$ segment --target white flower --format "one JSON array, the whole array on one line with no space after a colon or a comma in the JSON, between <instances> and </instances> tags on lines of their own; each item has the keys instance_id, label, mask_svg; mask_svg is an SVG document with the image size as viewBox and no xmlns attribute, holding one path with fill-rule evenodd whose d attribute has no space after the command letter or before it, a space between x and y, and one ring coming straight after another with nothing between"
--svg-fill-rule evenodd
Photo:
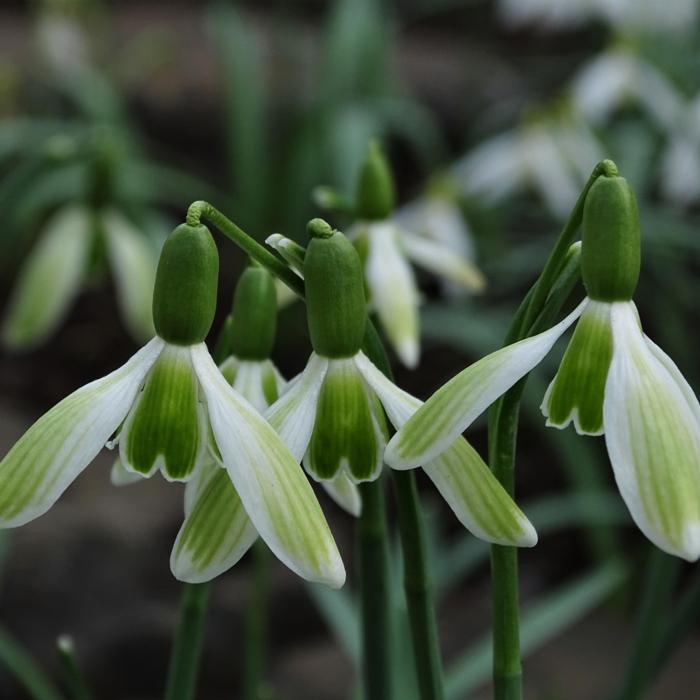
<instances>
[{"instance_id":1,"label":"white flower","mask_svg":"<svg viewBox=\"0 0 700 700\"><path fill-rule=\"evenodd\" d=\"M584 121L571 115L556 115L533 120L514 130L497 135L479 144L453 167L453 175L462 185L467 195L483 198L496 204L523 187L533 187L555 218L563 220L567 217L594 165L602 159L603 154L599 143Z\"/></svg>"},{"instance_id":2,"label":"white flower","mask_svg":"<svg viewBox=\"0 0 700 700\"><path fill-rule=\"evenodd\" d=\"M298 460L302 460L308 472L317 480L336 479L341 476L356 482L375 479L380 475L387 434L382 407L395 427L399 428L421 405L420 401L398 388L381 373L361 351L354 356L342 359L329 359L313 353L303 373L292 382L288 389L265 415ZM464 439L460 438L441 456L423 462L423 468L464 526L477 536L487 541L522 546L533 546L538 539L533 527L493 476L478 454Z\"/></svg>"},{"instance_id":3,"label":"white flower","mask_svg":"<svg viewBox=\"0 0 700 700\"><path fill-rule=\"evenodd\" d=\"M44 415L22 436L0 464L0 526L9 527L19 526L45 513L69 485L84 470L122 424L118 439L122 464L125 470L147 476L160 469L167 479L187 481L207 457L206 449L212 434L225 468L200 477L193 489L201 499L200 488L213 488L209 476L226 473L245 508L236 511L243 541L250 532L245 514L276 556L300 576L338 587L344 582L344 568L323 514L302 470L271 427L250 404L231 388L212 360L203 342L188 346L173 345L156 337L118 370L77 390Z\"/></svg>"}]
</instances>

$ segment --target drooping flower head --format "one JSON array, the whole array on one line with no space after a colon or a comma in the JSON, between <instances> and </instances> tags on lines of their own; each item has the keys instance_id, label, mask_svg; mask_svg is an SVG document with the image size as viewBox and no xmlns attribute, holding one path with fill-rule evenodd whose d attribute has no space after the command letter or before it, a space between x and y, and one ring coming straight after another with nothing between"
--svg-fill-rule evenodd
<instances>
[{"instance_id":1,"label":"drooping flower head","mask_svg":"<svg viewBox=\"0 0 700 700\"><path fill-rule=\"evenodd\" d=\"M357 251L343 235L319 219L309 224L310 243L303 257L309 331L314 351L305 369L265 415L310 474L320 482L342 478L357 483L378 479L383 465L383 455L389 432L384 410L395 427L400 427L420 405L420 401L398 388L380 372L361 350L367 320L361 263ZM479 537L493 542L533 546L537 540L534 529L493 476L474 449L460 438L446 454L423 463L423 467L462 523ZM275 239L276 248L283 249L280 240Z\"/></svg>"},{"instance_id":2,"label":"drooping flower head","mask_svg":"<svg viewBox=\"0 0 700 700\"><path fill-rule=\"evenodd\" d=\"M251 522L273 552L300 576L342 586L345 569L316 499L301 469L281 440L253 406L232 389L209 355L204 340L212 324L216 306L218 255L212 236L204 226L183 224L174 230L163 247L157 271L153 303L153 317L157 335L119 370L74 392L36 422L0 463L0 524L5 527L18 526L44 513L89 463L117 430L121 465L125 471L147 477L159 470L169 481L189 481L211 457L208 451L211 438Z\"/></svg>"},{"instance_id":3,"label":"drooping flower head","mask_svg":"<svg viewBox=\"0 0 700 700\"><path fill-rule=\"evenodd\" d=\"M435 193L421 202L421 207L404 212L402 217L394 217L395 197L393 177L390 167L379 145L373 141L370 145L359 175L355 204L358 220L350 235L362 256L370 304L377 313L381 325L401 361L408 367L416 367L420 354L419 331L419 309L420 295L411 262L449 281L473 292L483 290L484 278L460 246L450 242L448 236L463 235L463 228L454 219L460 220L461 214L449 205L444 193Z\"/></svg>"},{"instance_id":4,"label":"drooping flower head","mask_svg":"<svg viewBox=\"0 0 700 700\"><path fill-rule=\"evenodd\" d=\"M581 269L588 296L573 313L549 330L506 347L474 363L437 391L391 440L386 453L387 462L395 467L412 466L442 453L483 410L534 368L577 317L581 316L558 372L545 395L542 407L548 425L562 428L573 422L578 433L604 436L617 484L635 522L645 535L664 551L695 561L700 555L700 404L673 361L643 333L632 297L637 285L640 267L640 239L638 213L634 195L626 181L613 171L599 177L589 190L583 210Z\"/></svg>"}]
</instances>

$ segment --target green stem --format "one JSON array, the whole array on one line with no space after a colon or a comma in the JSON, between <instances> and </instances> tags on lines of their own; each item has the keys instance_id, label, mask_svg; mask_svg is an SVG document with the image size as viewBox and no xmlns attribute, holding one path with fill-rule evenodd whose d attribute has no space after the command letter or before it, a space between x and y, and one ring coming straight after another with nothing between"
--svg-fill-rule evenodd
<instances>
[{"instance_id":1,"label":"green stem","mask_svg":"<svg viewBox=\"0 0 700 700\"><path fill-rule=\"evenodd\" d=\"M395 471L392 473L397 497L399 526L404 562L404 587L409 615L420 695L422 700L441 700L445 697L442 664L430 581L427 564L427 547L424 520L415 478L413 471Z\"/></svg>"},{"instance_id":2,"label":"green stem","mask_svg":"<svg viewBox=\"0 0 700 700\"><path fill-rule=\"evenodd\" d=\"M363 655L362 661L365 696L367 700L387 700L391 698L391 608L389 604L389 564L388 539L382 479L361 484L362 510L357 526L360 584L360 597L362 621Z\"/></svg>"},{"instance_id":3,"label":"green stem","mask_svg":"<svg viewBox=\"0 0 700 700\"><path fill-rule=\"evenodd\" d=\"M616 700L640 700L644 695L653 673L654 663L658 657L659 644L666 626L669 601L680 570L680 560L667 554L653 546L647 567L632 651L628 659L625 675L620 689L615 696Z\"/></svg>"},{"instance_id":4,"label":"green stem","mask_svg":"<svg viewBox=\"0 0 700 700\"><path fill-rule=\"evenodd\" d=\"M491 551L493 626L493 667L494 699L499 700L520 700L522 696L522 667L520 650L517 548L493 545ZM615 175L618 169L612 161L604 160L596 166L578 199L539 277L524 299L514 317L504 342L504 346L533 335L559 309L570 289L570 274L567 270L573 238L581 223L586 195L591 186L600 175ZM489 413L489 462L493 473L512 498L515 494L515 459L520 401L526 381L524 377L493 405ZM563 283L559 276L567 278ZM548 303L550 296L556 297Z\"/></svg>"},{"instance_id":5,"label":"green stem","mask_svg":"<svg viewBox=\"0 0 700 700\"><path fill-rule=\"evenodd\" d=\"M63 668L71 700L90 700L92 695L77 661L76 657L74 644L72 638L66 635L63 635L57 639L57 648L59 660Z\"/></svg>"},{"instance_id":6,"label":"green stem","mask_svg":"<svg viewBox=\"0 0 700 700\"><path fill-rule=\"evenodd\" d=\"M266 650L267 610L269 587L269 551L262 540L258 539L253 546L254 572L250 589L246 620L245 670L244 685L245 689L244 696L247 700L260 700L263 686Z\"/></svg>"},{"instance_id":7,"label":"green stem","mask_svg":"<svg viewBox=\"0 0 700 700\"><path fill-rule=\"evenodd\" d=\"M185 584L184 588L179 620L172 648L164 700L193 700L195 692L203 635L210 586L209 582L200 584Z\"/></svg>"}]
</instances>

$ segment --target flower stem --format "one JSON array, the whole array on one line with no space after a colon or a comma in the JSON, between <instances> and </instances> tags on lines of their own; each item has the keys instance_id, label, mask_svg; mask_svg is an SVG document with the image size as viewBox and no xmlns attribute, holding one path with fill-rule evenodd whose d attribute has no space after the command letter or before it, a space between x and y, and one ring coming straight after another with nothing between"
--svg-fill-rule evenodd
<instances>
[{"instance_id":1,"label":"flower stem","mask_svg":"<svg viewBox=\"0 0 700 700\"><path fill-rule=\"evenodd\" d=\"M362 510L357 526L357 536L360 576L360 596L362 620L363 655L363 680L366 700L386 700L391 698L391 626L389 598L388 540L382 479L361 484Z\"/></svg>"},{"instance_id":2,"label":"flower stem","mask_svg":"<svg viewBox=\"0 0 700 700\"><path fill-rule=\"evenodd\" d=\"M164 698L168 700L192 700L195 696L195 690L203 636L204 625L210 586L208 582L201 584L185 584L182 600L178 625L173 643Z\"/></svg>"},{"instance_id":3,"label":"flower stem","mask_svg":"<svg viewBox=\"0 0 700 700\"><path fill-rule=\"evenodd\" d=\"M266 650L267 612L269 585L269 551L262 540L258 539L253 546L253 557L254 573L249 591L249 599L246 614L246 628L244 694L245 700L260 700L263 687Z\"/></svg>"},{"instance_id":4,"label":"flower stem","mask_svg":"<svg viewBox=\"0 0 700 700\"><path fill-rule=\"evenodd\" d=\"M573 239L581 223L586 196L591 186L600 175L615 175L618 169L612 161L604 160L596 166L580 195L539 277L527 294L517 311L504 341L504 346L533 335L559 310L577 280L578 260L573 258L570 250ZM518 571L517 548L493 544L491 552L493 626L493 679L495 700L522 700L522 669L519 632ZM526 380L526 376L501 397L492 407L489 413L489 462L493 473L511 497L515 495L515 459L520 401Z\"/></svg>"}]
</instances>

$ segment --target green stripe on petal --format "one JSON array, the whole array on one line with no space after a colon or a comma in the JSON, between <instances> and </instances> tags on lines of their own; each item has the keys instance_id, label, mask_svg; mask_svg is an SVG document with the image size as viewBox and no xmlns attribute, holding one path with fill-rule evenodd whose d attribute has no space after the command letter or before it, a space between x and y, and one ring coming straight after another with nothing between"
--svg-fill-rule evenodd
<instances>
[{"instance_id":1,"label":"green stripe on petal","mask_svg":"<svg viewBox=\"0 0 700 700\"><path fill-rule=\"evenodd\" d=\"M190 583L202 583L210 580L227 570L237 563L257 538L257 532L246 512L227 472L215 465L203 465L202 474L197 477L193 497L187 507L187 515L178 533L171 555L171 571L177 579Z\"/></svg>"},{"instance_id":2,"label":"green stripe on petal","mask_svg":"<svg viewBox=\"0 0 700 700\"><path fill-rule=\"evenodd\" d=\"M2 334L4 343L10 348L28 348L40 344L55 330L68 312L69 308L80 289L86 265L92 237L92 224L89 213L84 207L71 206L61 209L47 224L22 268L10 302L8 314L3 325Z\"/></svg>"},{"instance_id":3,"label":"green stripe on petal","mask_svg":"<svg viewBox=\"0 0 700 700\"><path fill-rule=\"evenodd\" d=\"M695 562L700 556L700 427L698 402L689 386L671 360L642 334L634 305L630 302L612 303L611 318L614 351L605 391L604 412L605 440L619 489L636 524L651 541L666 552Z\"/></svg>"},{"instance_id":4,"label":"green stripe on petal","mask_svg":"<svg viewBox=\"0 0 700 700\"><path fill-rule=\"evenodd\" d=\"M585 309L589 300L584 300L574 311L558 324L544 332L500 349L476 362L461 372L436 392L399 430L390 441L385 454L385 461L394 468L408 468L428 462L445 450L485 409L536 366L551 349L557 340Z\"/></svg>"},{"instance_id":5,"label":"green stripe on petal","mask_svg":"<svg viewBox=\"0 0 700 700\"><path fill-rule=\"evenodd\" d=\"M166 344L163 351L148 376L144 387L127 419L120 436L120 456L127 469L150 477L158 468L169 481L185 481L190 477L206 446L207 426L204 408L198 399L198 382L192 367L189 347Z\"/></svg>"},{"instance_id":6,"label":"green stripe on petal","mask_svg":"<svg viewBox=\"0 0 700 700\"><path fill-rule=\"evenodd\" d=\"M229 384L233 386L235 382L237 374L239 362L237 358L230 356L218 367Z\"/></svg>"},{"instance_id":7,"label":"green stripe on petal","mask_svg":"<svg viewBox=\"0 0 700 700\"><path fill-rule=\"evenodd\" d=\"M95 457L126 416L145 377L163 348L163 342L156 337L137 353L124 365L110 374L79 389L64 399L35 422L19 440L0 463L0 527L13 527L21 525L41 515L48 510L70 484Z\"/></svg>"},{"instance_id":8,"label":"green stripe on petal","mask_svg":"<svg viewBox=\"0 0 700 700\"><path fill-rule=\"evenodd\" d=\"M265 413L265 417L289 449L299 463L306 453L314 426L318 398L329 364L328 360L312 353L304 371L290 382L280 399Z\"/></svg>"},{"instance_id":9,"label":"green stripe on petal","mask_svg":"<svg viewBox=\"0 0 700 700\"><path fill-rule=\"evenodd\" d=\"M206 400L212 428L226 468L249 516L261 536L280 560L299 575L309 580L323 582L334 587L341 587L346 577L343 563L315 495L300 466L270 424L228 385L211 358L204 343L191 347L193 364Z\"/></svg>"},{"instance_id":10,"label":"green stripe on petal","mask_svg":"<svg viewBox=\"0 0 700 700\"><path fill-rule=\"evenodd\" d=\"M462 524L476 536L489 542L517 546L534 546L537 541L537 535L532 525L499 483L478 454L464 438L460 437L438 457L426 463L423 468ZM396 427L400 428L421 405L421 401L399 388L377 369L365 355L359 354L355 361L364 377L380 398L389 418Z\"/></svg>"},{"instance_id":11,"label":"green stripe on petal","mask_svg":"<svg viewBox=\"0 0 700 700\"><path fill-rule=\"evenodd\" d=\"M304 463L310 473L319 480L332 479L342 470L346 470L354 481L364 481L376 478L381 471L384 443L376 426L368 389L352 358L331 360L319 396L313 432Z\"/></svg>"},{"instance_id":12,"label":"green stripe on petal","mask_svg":"<svg viewBox=\"0 0 700 700\"><path fill-rule=\"evenodd\" d=\"M583 435L599 435L603 433L603 404L605 384L612 356L612 332L610 324L610 304L591 300L587 306L579 321L554 379L547 390L541 408L549 426L564 428L573 420L576 432Z\"/></svg>"},{"instance_id":13,"label":"green stripe on petal","mask_svg":"<svg viewBox=\"0 0 700 700\"><path fill-rule=\"evenodd\" d=\"M419 324L418 315L419 295L413 271L401 249L395 225L391 223L378 223L369 225L368 240L368 256L365 271L367 284L371 294L371 303L377 313L383 329L403 364L410 368L417 366L419 355Z\"/></svg>"}]
</instances>

